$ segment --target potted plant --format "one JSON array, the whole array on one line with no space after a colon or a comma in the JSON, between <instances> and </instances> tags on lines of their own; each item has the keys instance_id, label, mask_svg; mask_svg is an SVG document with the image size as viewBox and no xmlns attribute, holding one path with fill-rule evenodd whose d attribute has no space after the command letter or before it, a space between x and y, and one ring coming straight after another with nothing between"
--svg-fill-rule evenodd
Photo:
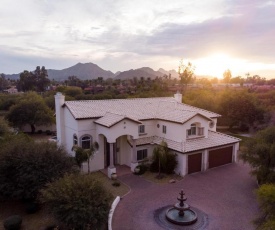
<instances>
[{"instance_id":1,"label":"potted plant","mask_svg":"<svg viewBox=\"0 0 275 230\"><path fill-rule=\"evenodd\" d=\"M111 175L111 179L114 180L118 179L117 178L117 174L116 173L112 173Z\"/></svg>"},{"instance_id":2,"label":"potted plant","mask_svg":"<svg viewBox=\"0 0 275 230\"><path fill-rule=\"evenodd\" d=\"M134 171L137 175L140 171L140 167L138 166L136 166L134 170Z\"/></svg>"}]
</instances>

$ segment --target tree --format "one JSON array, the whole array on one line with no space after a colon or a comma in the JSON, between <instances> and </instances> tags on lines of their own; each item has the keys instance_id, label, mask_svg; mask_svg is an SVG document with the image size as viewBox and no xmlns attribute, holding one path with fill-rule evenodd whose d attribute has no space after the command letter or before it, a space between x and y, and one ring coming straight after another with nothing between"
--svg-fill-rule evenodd
<instances>
[{"instance_id":1,"label":"tree","mask_svg":"<svg viewBox=\"0 0 275 230\"><path fill-rule=\"evenodd\" d=\"M6 80L6 78L4 74L0 74L0 91L1 91L7 88L9 85L10 84L8 80Z\"/></svg>"},{"instance_id":2,"label":"tree","mask_svg":"<svg viewBox=\"0 0 275 230\"><path fill-rule=\"evenodd\" d=\"M17 87L21 91L25 91L23 92L30 91L35 91L36 89L36 78L34 74L33 73L26 70L24 70L21 74L20 72L20 76Z\"/></svg>"},{"instance_id":3,"label":"tree","mask_svg":"<svg viewBox=\"0 0 275 230\"><path fill-rule=\"evenodd\" d=\"M50 80L48 79L48 75L47 71L43 65L41 69L40 70L40 66L37 66L35 72L34 70L34 74L36 79L36 87L38 92L44 92L46 90L47 86L51 85L50 84Z\"/></svg>"},{"instance_id":4,"label":"tree","mask_svg":"<svg viewBox=\"0 0 275 230\"><path fill-rule=\"evenodd\" d=\"M110 193L106 191L100 183L94 179L93 175L87 175L74 174L70 175L67 175L60 179L52 183L48 184L47 188L42 190L42 201L48 206L49 210L57 220L65 224L68 228L77 230L90 229L99 229L103 224L107 222L110 203L112 197Z\"/></svg>"},{"instance_id":5,"label":"tree","mask_svg":"<svg viewBox=\"0 0 275 230\"><path fill-rule=\"evenodd\" d=\"M194 81L194 72L195 68L190 61L189 63L188 61L187 65L183 63L183 60L181 60L180 63L178 70L179 78L180 78L180 82L183 88L184 85L186 89L188 83L190 83L193 79Z\"/></svg>"},{"instance_id":6,"label":"tree","mask_svg":"<svg viewBox=\"0 0 275 230\"><path fill-rule=\"evenodd\" d=\"M35 142L26 135L22 134L15 135L17 136L11 135L2 140L1 139L0 158L0 196L15 199L34 199L37 197L38 191L48 183L62 176L66 173L72 172L76 170L75 165L75 161L67 155L67 153L62 147L57 147L55 143L45 142Z\"/></svg>"},{"instance_id":7,"label":"tree","mask_svg":"<svg viewBox=\"0 0 275 230\"><path fill-rule=\"evenodd\" d=\"M55 122L54 121L53 112L48 108L41 96L33 92L29 92L15 105L12 106L6 116L6 119L15 126L21 127L25 125L30 125L33 134L35 131L35 125L47 125Z\"/></svg>"},{"instance_id":8,"label":"tree","mask_svg":"<svg viewBox=\"0 0 275 230\"><path fill-rule=\"evenodd\" d=\"M90 161L93 157L95 153L98 149L99 147L97 142L92 142L90 148L88 149L83 149L82 147L78 146L73 146L72 150L75 152L75 159L79 167L81 167L82 163L86 161L87 161L88 165L88 173L90 173Z\"/></svg>"},{"instance_id":9,"label":"tree","mask_svg":"<svg viewBox=\"0 0 275 230\"><path fill-rule=\"evenodd\" d=\"M275 183L275 130L275 126L271 126L257 133L254 138L250 138L245 144L245 148L240 155L241 159L250 164L252 168L252 174L256 176L260 184L267 183Z\"/></svg>"},{"instance_id":10,"label":"tree","mask_svg":"<svg viewBox=\"0 0 275 230\"><path fill-rule=\"evenodd\" d=\"M5 120L4 120L0 118L0 137L5 135L5 134L9 133L9 127Z\"/></svg>"},{"instance_id":11,"label":"tree","mask_svg":"<svg viewBox=\"0 0 275 230\"><path fill-rule=\"evenodd\" d=\"M18 82L18 86L19 90L26 92L27 91L36 91L43 92L45 91L47 86L49 86L50 82L50 81L48 78L47 70L46 70L44 66L43 65L41 69L40 66L37 66L34 72L30 72L26 70L24 71L20 74L20 78Z\"/></svg>"},{"instance_id":12,"label":"tree","mask_svg":"<svg viewBox=\"0 0 275 230\"><path fill-rule=\"evenodd\" d=\"M261 106L257 98L253 94L249 93L245 90L240 91L225 91L221 98L221 101L219 106L221 114L229 119L229 125L231 128L235 125L238 125L240 127L253 128L256 123L263 121L265 112Z\"/></svg>"},{"instance_id":13,"label":"tree","mask_svg":"<svg viewBox=\"0 0 275 230\"><path fill-rule=\"evenodd\" d=\"M224 83L229 84L232 77L231 71L229 69L227 70L223 73L223 79Z\"/></svg>"},{"instance_id":14,"label":"tree","mask_svg":"<svg viewBox=\"0 0 275 230\"><path fill-rule=\"evenodd\" d=\"M159 144L161 145L156 146L153 151L153 161L150 168L152 172L153 171L158 171L158 178L161 178L161 172L167 173L168 174L172 174L177 165L176 156L175 154L170 153L168 146L166 142L163 141Z\"/></svg>"},{"instance_id":15,"label":"tree","mask_svg":"<svg viewBox=\"0 0 275 230\"><path fill-rule=\"evenodd\" d=\"M263 212L263 215L257 220L254 222L258 225L257 229L262 230L268 230L275 229L275 185L273 184L263 184L257 191L257 197L261 208Z\"/></svg>"}]
</instances>

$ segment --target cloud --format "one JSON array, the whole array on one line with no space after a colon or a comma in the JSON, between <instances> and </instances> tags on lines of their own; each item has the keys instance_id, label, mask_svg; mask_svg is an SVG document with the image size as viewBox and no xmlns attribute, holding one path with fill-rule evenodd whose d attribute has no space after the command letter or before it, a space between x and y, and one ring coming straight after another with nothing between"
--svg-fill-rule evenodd
<instances>
[{"instance_id":1,"label":"cloud","mask_svg":"<svg viewBox=\"0 0 275 230\"><path fill-rule=\"evenodd\" d=\"M20 71L33 63L34 68L39 61L45 61L45 65L51 68L62 68L67 67L76 62L94 62L105 68L115 71L139 67L144 65L153 67L176 68L179 59L183 57L190 59L195 59L216 51L223 51L247 60L270 63L274 62L275 44L275 19L273 15L275 11L275 1L241 0L195 0L191 1L176 0L172 1L168 0L140 0L139 2L124 0L115 1L111 0L84 0L80 1L70 0L57 1L53 0L26 0L22 1L6 0L0 0L1 5L0 12L0 57L1 61L0 72L13 72Z\"/></svg>"}]
</instances>

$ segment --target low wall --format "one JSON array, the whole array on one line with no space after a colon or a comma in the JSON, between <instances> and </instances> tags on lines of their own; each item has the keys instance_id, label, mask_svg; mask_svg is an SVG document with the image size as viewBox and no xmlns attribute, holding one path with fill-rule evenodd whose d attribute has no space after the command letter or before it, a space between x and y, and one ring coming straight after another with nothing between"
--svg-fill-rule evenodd
<instances>
[{"instance_id":1,"label":"low wall","mask_svg":"<svg viewBox=\"0 0 275 230\"><path fill-rule=\"evenodd\" d=\"M112 220L113 214L115 210L116 207L120 201L120 197L118 195L113 202L111 208L109 212L108 221L108 230L112 230Z\"/></svg>"}]
</instances>

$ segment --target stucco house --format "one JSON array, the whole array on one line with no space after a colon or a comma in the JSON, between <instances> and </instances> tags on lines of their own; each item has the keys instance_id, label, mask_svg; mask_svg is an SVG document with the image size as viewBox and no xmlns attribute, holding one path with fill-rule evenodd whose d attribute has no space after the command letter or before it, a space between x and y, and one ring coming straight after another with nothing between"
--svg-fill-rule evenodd
<instances>
[{"instance_id":1,"label":"stucco house","mask_svg":"<svg viewBox=\"0 0 275 230\"><path fill-rule=\"evenodd\" d=\"M116 165L126 165L130 167L132 171L143 159L152 155L154 147L163 141L167 142L169 149L177 155L178 165L175 172L183 176L192 173L202 171L236 161L238 148L240 139L217 132L216 133L217 119L220 115L212 112L187 105L182 103L182 96L179 92L172 97L123 99L103 100L71 101L65 101L65 96L58 92L55 97L56 113L57 139L59 145L63 145L72 156L75 156L71 146L78 145L88 149L92 142L97 141L100 146L90 163L92 170L98 170L108 168L108 176L116 172Z\"/></svg>"}]
</instances>

